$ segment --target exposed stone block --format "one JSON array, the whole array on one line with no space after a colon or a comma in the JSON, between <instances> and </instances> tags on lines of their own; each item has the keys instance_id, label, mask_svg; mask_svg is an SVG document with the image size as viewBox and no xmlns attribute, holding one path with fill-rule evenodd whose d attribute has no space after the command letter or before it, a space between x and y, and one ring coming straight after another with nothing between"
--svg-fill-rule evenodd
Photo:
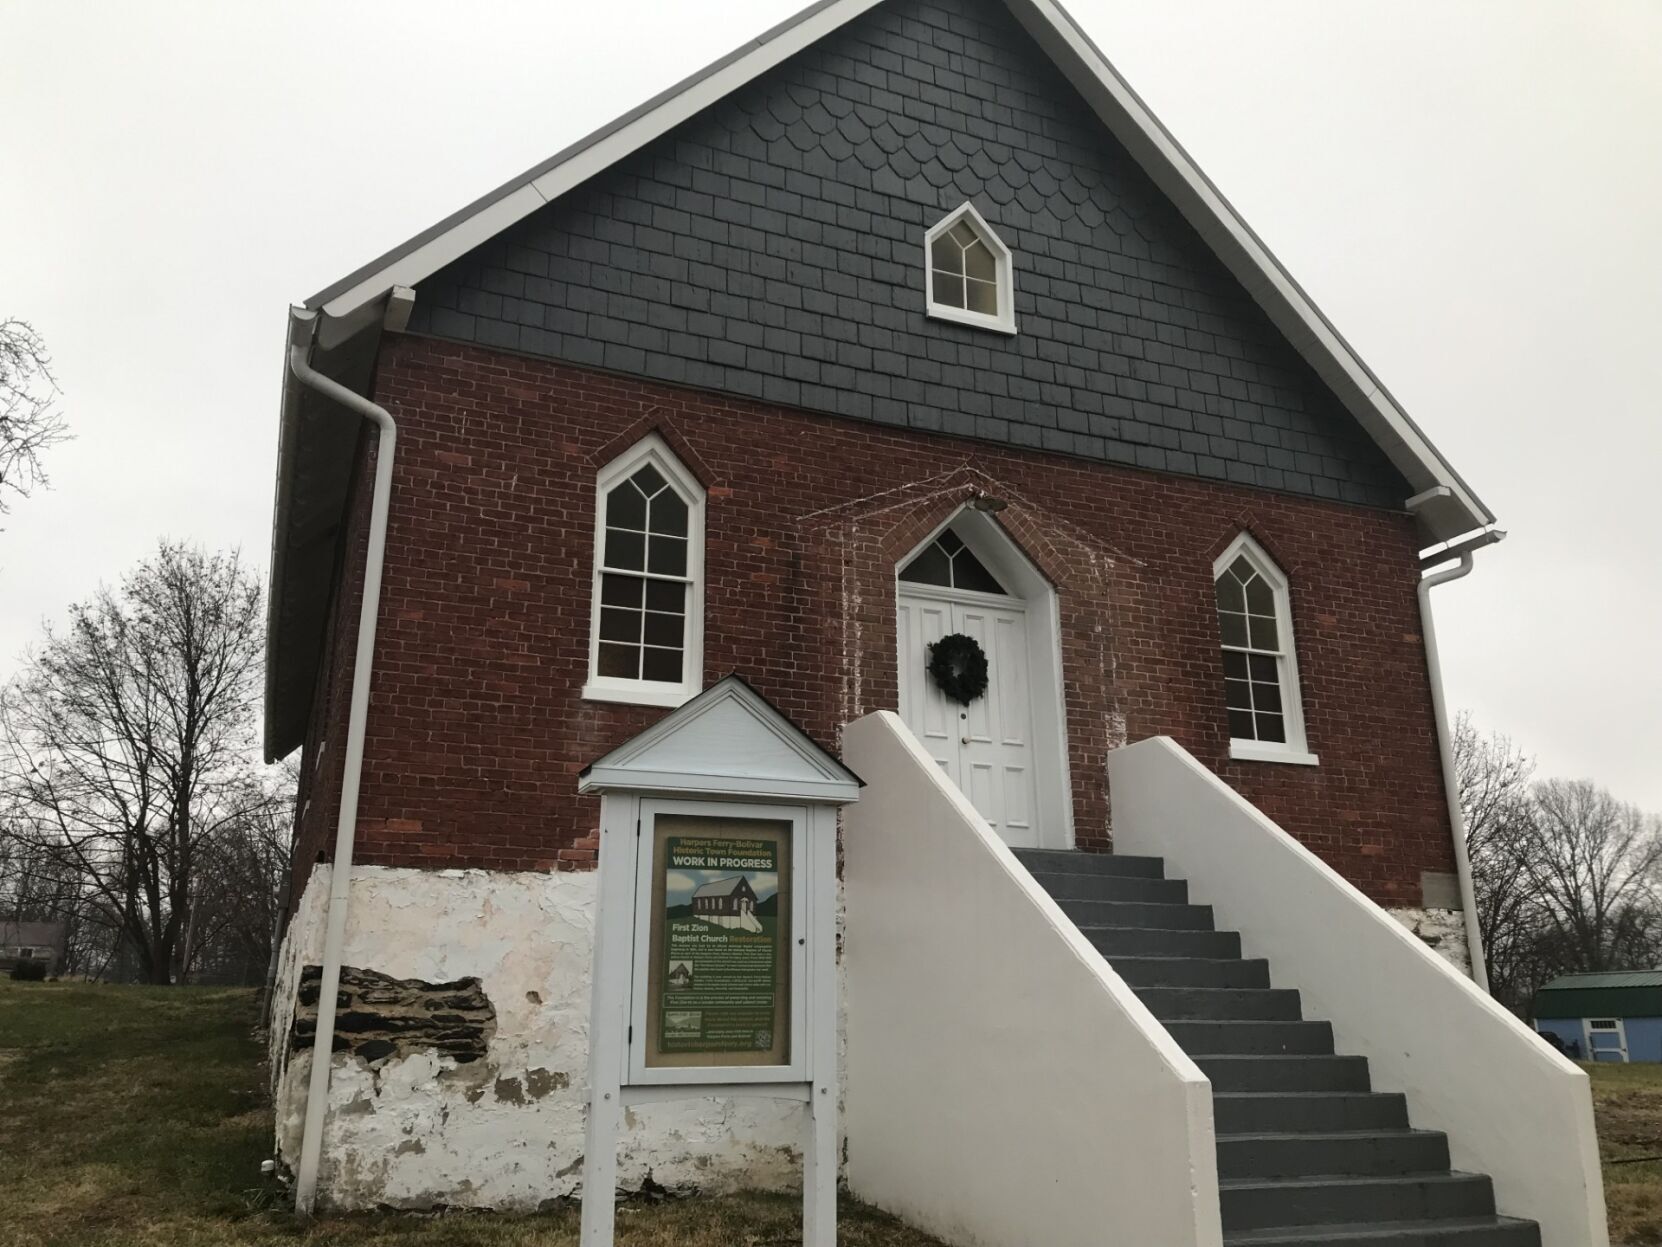
<instances>
[{"instance_id":1,"label":"exposed stone block","mask_svg":"<svg viewBox=\"0 0 1662 1247\"><path fill-rule=\"evenodd\" d=\"M413 979L395 979L372 970L342 967L332 1051L353 1053L372 1063L426 1049L467 1064L484 1057L496 1029L496 1014L477 977L437 983ZM290 1044L295 1050L310 1049L315 1042L322 967L310 964L302 969Z\"/></svg>"}]
</instances>

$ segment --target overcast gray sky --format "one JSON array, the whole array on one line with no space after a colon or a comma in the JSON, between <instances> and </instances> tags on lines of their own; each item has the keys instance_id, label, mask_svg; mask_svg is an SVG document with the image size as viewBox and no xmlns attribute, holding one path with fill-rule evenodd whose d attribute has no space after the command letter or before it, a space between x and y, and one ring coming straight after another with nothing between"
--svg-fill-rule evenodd
<instances>
[{"instance_id":1,"label":"overcast gray sky","mask_svg":"<svg viewBox=\"0 0 1662 1247\"><path fill-rule=\"evenodd\" d=\"M1511 537L1436 598L1450 700L1536 754L1545 773L1595 777L1625 798L1662 811L1662 563L1657 540L1662 507L1662 6L1650 0L1333 3L1329 0L1070 0L1076 16L1498 515ZM48 619L143 557L161 534L241 549L263 572L267 562L284 308L793 12L797 0L611 0L606 4L314 3L248 5L0 1L0 313L30 318L53 348L76 441L52 454L53 490L19 506L0 531L0 678Z\"/></svg>"}]
</instances>

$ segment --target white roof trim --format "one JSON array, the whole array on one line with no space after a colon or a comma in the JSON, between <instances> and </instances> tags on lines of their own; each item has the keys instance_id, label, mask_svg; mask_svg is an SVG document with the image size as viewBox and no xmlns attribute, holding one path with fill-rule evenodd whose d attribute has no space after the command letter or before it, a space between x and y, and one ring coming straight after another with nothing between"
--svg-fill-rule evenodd
<instances>
[{"instance_id":1,"label":"white roof trim","mask_svg":"<svg viewBox=\"0 0 1662 1247\"><path fill-rule=\"evenodd\" d=\"M320 307L329 317L343 316L398 285L411 286L618 161L876 5L883 0L821 0L627 114L354 273L310 299L307 306Z\"/></svg>"},{"instance_id":2,"label":"white roof trim","mask_svg":"<svg viewBox=\"0 0 1662 1247\"><path fill-rule=\"evenodd\" d=\"M1186 217L1409 481L1416 494L1441 486L1450 492L1418 513L1432 541L1445 541L1495 519L1291 276L1056 0L1004 0L1007 6L1120 141ZM347 317L397 286L411 286L878 4L882 0L822 0L784 23L316 295L307 304L333 318Z\"/></svg>"},{"instance_id":3,"label":"white roof trim","mask_svg":"<svg viewBox=\"0 0 1662 1247\"><path fill-rule=\"evenodd\" d=\"M1005 0L1011 10L1115 134L1221 258L1291 342L1381 446L1418 493L1442 484L1462 514L1428 511L1421 517L1444 538L1494 522L1492 516L1325 316L1068 13L1053 0Z\"/></svg>"}]
</instances>

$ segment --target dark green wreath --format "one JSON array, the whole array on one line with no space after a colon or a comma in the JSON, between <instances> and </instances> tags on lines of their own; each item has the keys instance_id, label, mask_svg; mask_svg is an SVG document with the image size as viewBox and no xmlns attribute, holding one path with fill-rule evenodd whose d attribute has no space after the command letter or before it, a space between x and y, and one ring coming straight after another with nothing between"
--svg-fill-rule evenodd
<instances>
[{"instance_id":1,"label":"dark green wreath","mask_svg":"<svg viewBox=\"0 0 1662 1247\"><path fill-rule=\"evenodd\" d=\"M955 701L967 705L984 694L988 685L988 660L978 642L970 636L954 633L943 637L931 646L928 669L930 676L945 695Z\"/></svg>"}]
</instances>

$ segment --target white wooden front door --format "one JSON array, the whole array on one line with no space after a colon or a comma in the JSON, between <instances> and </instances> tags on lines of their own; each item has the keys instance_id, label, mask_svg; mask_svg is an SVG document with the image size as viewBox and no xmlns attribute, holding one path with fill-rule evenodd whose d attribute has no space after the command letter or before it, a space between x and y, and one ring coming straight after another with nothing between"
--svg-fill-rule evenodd
<instances>
[{"instance_id":1,"label":"white wooden front door","mask_svg":"<svg viewBox=\"0 0 1662 1247\"><path fill-rule=\"evenodd\" d=\"M1007 843L1014 847L1037 847L1031 696L1026 612L1021 600L949 590L937 592L906 583L898 595L900 715L945 772ZM952 632L974 637L988 657L989 675L987 693L966 706L946 698L927 673L927 647Z\"/></svg>"}]
</instances>

